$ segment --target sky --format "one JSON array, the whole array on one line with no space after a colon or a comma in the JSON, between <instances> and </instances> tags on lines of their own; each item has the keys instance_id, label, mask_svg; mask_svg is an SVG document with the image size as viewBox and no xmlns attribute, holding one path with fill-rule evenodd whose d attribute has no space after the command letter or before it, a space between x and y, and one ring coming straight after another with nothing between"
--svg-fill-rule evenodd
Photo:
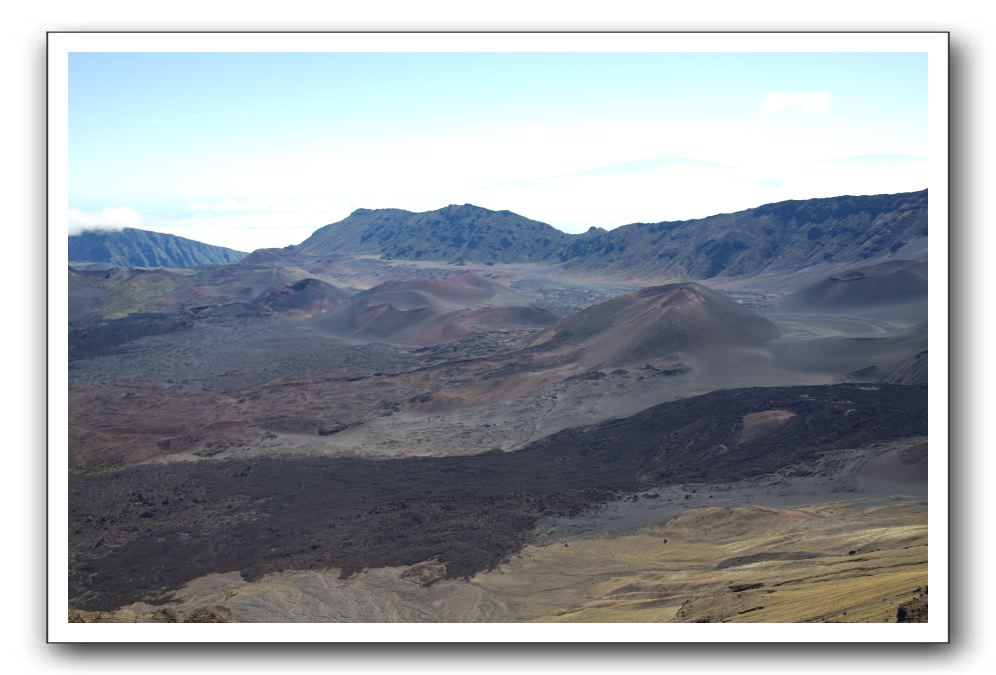
<instances>
[{"instance_id":1,"label":"sky","mask_svg":"<svg viewBox=\"0 0 996 675\"><path fill-rule=\"evenodd\" d=\"M357 208L400 208L423 211L464 203L514 212L569 232L643 222L696 218L788 199L914 191L927 187L927 55L902 53L72 53L69 65L69 232L90 228L140 227L246 251L299 243L318 227L341 220Z\"/></svg>"}]
</instances>

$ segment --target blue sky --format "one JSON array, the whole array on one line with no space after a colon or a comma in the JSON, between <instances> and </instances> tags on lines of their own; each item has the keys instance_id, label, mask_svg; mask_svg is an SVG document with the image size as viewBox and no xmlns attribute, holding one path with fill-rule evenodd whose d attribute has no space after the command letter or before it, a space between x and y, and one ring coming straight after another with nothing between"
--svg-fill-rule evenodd
<instances>
[{"instance_id":1,"label":"blue sky","mask_svg":"<svg viewBox=\"0 0 996 675\"><path fill-rule=\"evenodd\" d=\"M927 109L926 56L922 54L442 53L75 53L70 56L69 228L137 226L246 250L298 243L319 226L342 219L355 208L396 207L422 211L467 202L494 209L508 209L573 232L634 222L693 218L791 198L907 191L927 188Z\"/></svg>"}]
</instances>

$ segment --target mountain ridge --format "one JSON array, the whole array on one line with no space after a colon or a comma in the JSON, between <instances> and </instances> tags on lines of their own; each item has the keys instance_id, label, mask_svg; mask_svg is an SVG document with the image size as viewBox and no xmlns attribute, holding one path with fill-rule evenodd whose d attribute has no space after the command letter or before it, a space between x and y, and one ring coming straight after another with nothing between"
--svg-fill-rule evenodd
<instances>
[{"instance_id":1,"label":"mountain ridge","mask_svg":"<svg viewBox=\"0 0 996 675\"><path fill-rule=\"evenodd\" d=\"M211 245L184 237L134 228L124 228L120 230L93 229L69 236L69 263L105 263L121 266L151 268L167 267L172 268L193 267L203 265L236 263L245 257L246 253L224 247Z\"/></svg>"},{"instance_id":2,"label":"mountain ridge","mask_svg":"<svg viewBox=\"0 0 996 675\"><path fill-rule=\"evenodd\" d=\"M509 211L495 211L468 204L447 206L437 210L418 213L399 209L358 209L345 219L318 229L307 240L290 249L295 252L313 255L325 255L333 253L377 254L390 258L460 262L464 261L509 263L550 261L569 236L548 224L532 220Z\"/></svg>"},{"instance_id":3,"label":"mountain ridge","mask_svg":"<svg viewBox=\"0 0 996 675\"><path fill-rule=\"evenodd\" d=\"M507 211L495 211L467 204L418 213L397 209L358 209L342 221L326 225L289 251L311 255L356 254L379 255L386 258L448 262L509 263L542 262L560 264L569 271L601 273L645 273L697 279L793 270L821 263L860 263L901 253L906 246L927 237L927 190L886 195L844 196L769 203L750 209L689 220L626 224L609 231L593 227L581 234L567 234L547 224Z\"/></svg>"}]
</instances>

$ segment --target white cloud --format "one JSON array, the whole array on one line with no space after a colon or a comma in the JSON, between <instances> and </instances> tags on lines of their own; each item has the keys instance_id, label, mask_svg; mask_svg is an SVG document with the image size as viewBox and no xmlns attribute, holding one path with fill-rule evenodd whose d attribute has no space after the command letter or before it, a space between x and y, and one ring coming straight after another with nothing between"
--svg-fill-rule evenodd
<instances>
[{"instance_id":1,"label":"white cloud","mask_svg":"<svg viewBox=\"0 0 996 675\"><path fill-rule=\"evenodd\" d=\"M632 222L652 222L698 218L746 209L777 201L856 194L898 193L922 189L930 184L928 161L886 161L865 165L852 162L818 162L802 160L781 160L756 166L724 167L702 164L678 164L662 166L651 172L622 175L582 175L541 179L452 194L445 203L466 201L494 209L509 209L527 217L543 221L570 232L582 232L592 225L609 229Z\"/></svg>"},{"instance_id":2,"label":"white cloud","mask_svg":"<svg viewBox=\"0 0 996 675\"><path fill-rule=\"evenodd\" d=\"M780 200L844 195L907 192L929 186L929 164L926 158L884 154L873 158L829 158L819 161L785 151L750 164L721 166L704 162L667 163L634 172L557 175L497 184L472 186L455 184L405 190L375 184L348 192L290 198L237 196L225 199L188 203L186 213L159 216L139 213L130 207L106 208L98 212L69 211L71 229L139 227L245 251L300 243L319 227L340 220L359 207L373 208L394 207L417 211L435 210L451 203L470 203L496 210L507 209L573 233L585 231L592 225L610 229L627 223L685 219L741 210Z\"/></svg>"},{"instance_id":3,"label":"white cloud","mask_svg":"<svg viewBox=\"0 0 996 675\"><path fill-rule=\"evenodd\" d=\"M208 244L217 245L248 252L261 248L277 248L300 243L317 229L330 222L328 212L301 212L297 213L270 213L248 214L243 213L200 215L157 221L153 229L158 232L185 237ZM346 213L336 212L336 220L345 217Z\"/></svg>"},{"instance_id":4,"label":"white cloud","mask_svg":"<svg viewBox=\"0 0 996 675\"><path fill-rule=\"evenodd\" d=\"M340 220L357 208L395 207L416 211L437 209L451 203L473 203L490 209L507 209L570 231L582 231L593 225L610 228L631 222L693 218L743 209L785 199L908 191L927 187L927 161L892 161L899 155L923 155L923 147L907 147L891 138L853 133L851 129L827 125L815 134L809 125L767 123L759 116L737 125L635 125L610 131L580 127L522 129L520 134L418 138L333 151L323 147L225 164L195 162L169 183L172 194L185 196L179 204L163 207L163 196L147 187L165 182L138 173L121 201L141 207L142 215L126 207L85 214L76 212L70 223L92 227L136 226L242 250L297 244L322 225ZM779 94L768 106L770 110L796 106L800 114L828 107L829 93L813 92L806 94ZM825 161L858 155L878 157L871 165ZM656 161L654 157L684 157L690 161Z\"/></svg>"},{"instance_id":5,"label":"white cloud","mask_svg":"<svg viewBox=\"0 0 996 675\"><path fill-rule=\"evenodd\" d=\"M350 192L292 198L237 197L189 204L185 214L159 218L148 216L147 228L245 251L300 243L319 227L340 220L358 207L375 208L392 207L418 211L434 210L451 203L470 203L496 210L507 209L571 232L581 232L593 225L610 229L628 223L696 218L740 210L782 200L857 194L892 193L921 189L929 184L926 158L913 161L906 157L884 156L871 163L850 161L817 161L779 151L753 164L721 166L704 162L664 163L648 171L548 176L505 183L475 186L455 184L405 190L373 184Z\"/></svg>"},{"instance_id":6,"label":"white cloud","mask_svg":"<svg viewBox=\"0 0 996 675\"><path fill-rule=\"evenodd\" d=\"M830 102L830 93L822 91L814 92L770 92L765 95L760 107L760 112L765 117L794 108L798 108L807 113L822 113L828 111Z\"/></svg>"},{"instance_id":7,"label":"white cloud","mask_svg":"<svg viewBox=\"0 0 996 675\"><path fill-rule=\"evenodd\" d=\"M196 212L223 213L253 213L270 210L276 210L273 203L268 200L260 199L233 199L229 198L211 202L190 202L186 207L185 211Z\"/></svg>"},{"instance_id":8,"label":"white cloud","mask_svg":"<svg viewBox=\"0 0 996 675\"><path fill-rule=\"evenodd\" d=\"M76 209L69 209L67 213L67 226L70 234L75 234L87 230L119 230L126 227L141 228L146 224L146 220L136 209L126 206L110 208L106 207L96 212L87 212Z\"/></svg>"}]
</instances>

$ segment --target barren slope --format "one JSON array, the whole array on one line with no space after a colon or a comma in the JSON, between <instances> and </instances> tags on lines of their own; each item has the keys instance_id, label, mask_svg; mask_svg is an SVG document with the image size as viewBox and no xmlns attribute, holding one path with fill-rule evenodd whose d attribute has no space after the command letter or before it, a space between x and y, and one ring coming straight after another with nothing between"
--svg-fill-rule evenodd
<instances>
[{"instance_id":1,"label":"barren slope","mask_svg":"<svg viewBox=\"0 0 996 675\"><path fill-rule=\"evenodd\" d=\"M533 341L532 346L547 349L580 349L584 362L594 367L631 364L680 352L694 353L718 347L758 347L779 336L779 331L771 322L718 293L698 284L689 282L648 288L625 294L586 309L558 324Z\"/></svg>"},{"instance_id":2,"label":"barren slope","mask_svg":"<svg viewBox=\"0 0 996 675\"><path fill-rule=\"evenodd\" d=\"M544 546L529 546L500 568L474 576L473 583L504 599L518 621L592 622L896 622L898 608L921 593L927 585L927 516L924 502L899 501L886 505L856 500L785 508L757 505L734 507L709 507L686 511L665 524L620 537L574 538Z\"/></svg>"},{"instance_id":3,"label":"barren slope","mask_svg":"<svg viewBox=\"0 0 996 675\"><path fill-rule=\"evenodd\" d=\"M802 289L789 297L796 302L814 307L827 308L842 308L893 304L926 299L928 284L926 263L906 260L895 260L867 267L856 268L830 276Z\"/></svg>"}]
</instances>

